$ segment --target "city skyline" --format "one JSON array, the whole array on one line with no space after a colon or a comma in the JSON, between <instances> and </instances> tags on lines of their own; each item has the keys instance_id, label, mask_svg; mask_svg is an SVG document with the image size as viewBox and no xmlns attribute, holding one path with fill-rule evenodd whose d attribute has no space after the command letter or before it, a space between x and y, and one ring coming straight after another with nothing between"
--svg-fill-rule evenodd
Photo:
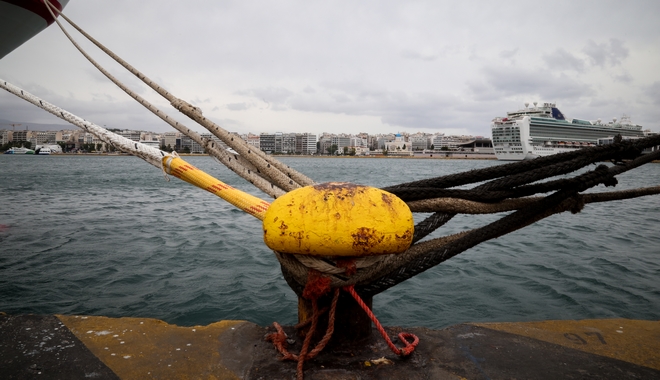
<instances>
[{"instance_id":1,"label":"city skyline","mask_svg":"<svg viewBox=\"0 0 660 380\"><path fill-rule=\"evenodd\" d=\"M251 131L334 131L348 133L386 131L489 135L490 120L522 107L524 102L555 102L567 117L608 120L628 113L634 122L657 132L660 120L660 49L660 25L654 19L660 8L658 1L638 1L634 7L617 1L554 2L553 7L516 0L502 4L475 0L455 4L427 1L406 3L352 2L315 3L288 1L281 3L200 1L196 7L168 0L139 2L71 1L64 13L100 41L178 97L202 108L205 116L228 130L244 133ZM170 128L111 84L77 53L55 24L0 60L0 77L87 120L103 126L164 131ZM202 131L130 74L107 60L74 32L74 37L120 80L192 130ZM55 117L5 92L0 93L0 114L4 119L40 123L59 122ZM529 17L553 10L561 17Z\"/></svg>"}]
</instances>

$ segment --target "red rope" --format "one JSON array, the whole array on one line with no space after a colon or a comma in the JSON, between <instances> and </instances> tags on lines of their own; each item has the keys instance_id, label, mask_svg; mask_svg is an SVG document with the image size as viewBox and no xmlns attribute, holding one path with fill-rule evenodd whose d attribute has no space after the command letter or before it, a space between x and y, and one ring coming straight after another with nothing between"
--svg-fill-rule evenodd
<instances>
[{"instance_id":1,"label":"red rope","mask_svg":"<svg viewBox=\"0 0 660 380\"><path fill-rule=\"evenodd\" d=\"M387 333L373 313L357 293L352 285L342 288L346 291L351 294L356 301L362 308L365 311L385 340L390 349L396 354L402 356L407 356L412 353L419 342L419 338L415 335L411 333L399 333L398 336L399 340L404 343L405 347L401 348L396 347L389 337ZM413 339L412 343L407 340L409 339Z\"/></svg>"},{"instance_id":2,"label":"red rope","mask_svg":"<svg viewBox=\"0 0 660 380\"><path fill-rule=\"evenodd\" d=\"M330 280L311 268L308 275L308 281L303 293L303 297L311 300L313 310L312 317L296 326L298 328L307 325L311 319L311 325L308 331L299 354L295 355L287 350L287 337L281 326L276 321L273 324L277 332L266 335L266 340L273 342L274 346L282 355L281 360L293 360L297 361L297 379L302 380L304 361L312 359L318 355L325 347L331 338L334 331L336 304L337 305L340 292L339 288L335 289L328 318L328 326L326 332L321 340L316 344L315 348L308 352L310 344L318 323L319 317L328 309L319 310L317 300L322 296L330 291Z\"/></svg>"},{"instance_id":3,"label":"red rope","mask_svg":"<svg viewBox=\"0 0 660 380\"><path fill-rule=\"evenodd\" d=\"M277 331L266 336L266 340L272 342L276 348L282 355L281 360L297 360L297 380L303 380L304 370L304 361L312 359L318 355L325 347L331 338L334 330L336 308L340 292L339 288L335 288L332 302L329 311L327 330L323 337L317 344L315 348L308 352L312 338L316 330L319 318L327 309L318 310L318 299L330 291L330 279L313 269L309 269L307 283L303 292L303 298L311 300L313 312L311 318L298 324L295 328L299 328L311 323L299 354L295 355L287 350L287 337L281 326L276 322L272 323ZM411 354L419 343L419 339L416 335L409 333L399 333L398 338L404 345L403 349L396 347L389 337L387 333L373 313L357 293L352 285L342 288L352 295L358 304L367 314L383 337L390 349L396 354L402 356L407 356ZM355 260L347 260L340 262L341 266L346 268L347 273L355 271Z\"/></svg>"}]
</instances>

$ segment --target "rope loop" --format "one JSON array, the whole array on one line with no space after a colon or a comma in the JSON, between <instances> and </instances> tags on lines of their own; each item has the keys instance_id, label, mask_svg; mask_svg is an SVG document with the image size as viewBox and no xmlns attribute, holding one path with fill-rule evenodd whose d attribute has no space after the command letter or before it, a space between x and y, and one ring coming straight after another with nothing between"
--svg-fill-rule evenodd
<instances>
[{"instance_id":1,"label":"rope loop","mask_svg":"<svg viewBox=\"0 0 660 380\"><path fill-rule=\"evenodd\" d=\"M318 299L331 291L330 283L330 279L324 276L319 272L313 269L309 269L308 277L308 281L303 292L303 297L311 301L313 312L311 318L296 325L296 328L301 328L311 323L309 330L307 331L303 345L298 355L291 353L287 350L288 343L286 334L282 328L277 322L272 322L277 332L266 335L266 340L272 342L277 350L282 354L281 360L288 360L297 361L297 379L302 380L304 372L304 361L312 359L318 355L326 346L334 333L335 316L336 308L340 292L340 288L335 288L331 305L329 309L328 323L326 331L323 337L310 352L309 349L313 337L316 331L320 316L325 313L328 309L326 308L319 310L318 305Z\"/></svg>"},{"instance_id":2,"label":"rope loop","mask_svg":"<svg viewBox=\"0 0 660 380\"><path fill-rule=\"evenodd\" d=\"M398 348L392 341L387 333L374 314L364 302L355 290L353 285L349 285L342 289L352 295L355 300L370 318L388 345L392 352L400 356L409 356L415 349L419 342L419 338L415 335L411 333L400 333L398 336L399 340L404 344L404 348ZM407 340L412 339L412 343Z\"/></svg>"}]
</instances>

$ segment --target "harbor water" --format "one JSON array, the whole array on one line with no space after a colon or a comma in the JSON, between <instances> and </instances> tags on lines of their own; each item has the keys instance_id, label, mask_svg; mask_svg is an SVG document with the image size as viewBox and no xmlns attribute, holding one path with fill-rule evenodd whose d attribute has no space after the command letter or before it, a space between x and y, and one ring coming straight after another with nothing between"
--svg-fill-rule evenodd
<instances>
[{"instance_id":1,"label":"harbor water","mask_svg":"<svg viewBox=\"0 0 660 380\"><path fill-rule=\"evenodd\" d=\"M239 319L267 325L275 321L286 324L296 323L297 299L284 280L277 260L262 241L261 222L208 193L172 177L168 183L161 171L132 156L34 156L0 155L0 313L71 314L156 318L179 325L203 325L220 320ZM466 322L609 318L660 319L660 195L589 205L579 214L558 214L503 237L482 244L374 297L374 312L385 325L440 327ZM344 181L380 187L501 164L494 160L284 158L285 162L319 182ZM209 157L185 157L187 161L226 182L262 198L267 197ZM649 164L620 176L616 190L659 185L660 164ZM435 237L479 227L503 215L459 216L434 233ZM600 187L592 191L613 190Z\"/></svg>"}]
</instances>

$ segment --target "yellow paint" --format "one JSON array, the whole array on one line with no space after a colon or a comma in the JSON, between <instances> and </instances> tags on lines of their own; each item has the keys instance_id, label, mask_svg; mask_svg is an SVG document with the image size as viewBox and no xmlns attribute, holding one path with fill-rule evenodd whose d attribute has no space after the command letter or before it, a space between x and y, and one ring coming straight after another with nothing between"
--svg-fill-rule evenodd
<instances>
[{"instance_id":1,"label":"yellow paint","mask_svg":"<svg viewBox=\"0 0 660 380\"><path fill-rule=\"evenodd\" d=\"M269 203L249 194L234 188L211 176L180 158L168 155L162 158L163 165L167 173L214 194L247 213L254 216L262 221L265 213L269 206Z\"/></svg>"},{"instance_id":2,"label":"yellow paint","mask_svg":"<svg viewBox=\"0 0 660 380\"><path fill-rule=\"evenodd\" d=\"M414 228L413 216L407 205L395 195L376 188L346 183L325 183L294 190L275 200L268 209L263 220L264 240L268 247L278 252L322 256L359 256L398 253L405 251L411 245Z\"/></svg>"},{"instance_id":3,"label":"yellow paint","mask_svg":"<svg viewBox=\"0 0 660 380\"><path fill-rule=\"evenodd\" d=\"M87 348L122 379L172 378L183 379L239 379L233 372L220 365L222 345L219 335L243 321L222 321L205 326L183 327L168 324L159 320L144 318L118 318L70 316L56 315L84 344Z\"/></svg>"},{"instance_id":4,"label":"yellow paint","mask_svg":"<svg viewBox=\"0 0 660 380\"><path fill-rule=\"evenodd\" d=\"M651 321L620 319L607 319L605 320L554 321L510 323L493 323L473 324L489 329L507 332L532 338L587 352L620 360L655 369L660 370L660 321Z\"/></svg>"}]
</instances>

